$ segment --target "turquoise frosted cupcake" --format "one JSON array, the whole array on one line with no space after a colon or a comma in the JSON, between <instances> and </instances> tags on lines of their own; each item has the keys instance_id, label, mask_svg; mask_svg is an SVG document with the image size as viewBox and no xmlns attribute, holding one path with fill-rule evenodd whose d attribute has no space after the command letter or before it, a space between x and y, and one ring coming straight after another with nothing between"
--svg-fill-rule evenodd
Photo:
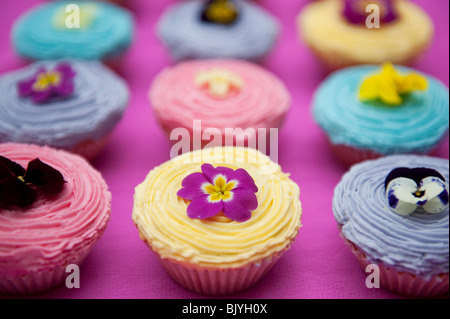
<instances>
[{"instance_id":1,"label":"turquoise frosted cupcake","mask_svg":"<svg viewBox=\"0 0 450 319\"><path fill-rule=\"evenodd\" d=\"M313 114L316 121L326 134L336 156L348 166L362 161L388 155L410 153L421 154L427 154L433 151L448 134L449 124L449 92L447 87L438 80L432 77L404 67L395 67L390 64L384 64L381 70L376 66L356 66L338 71L329 76L320 86L315 94L313 105Z\"/></svg>"},{"instance_id":2,"label":"turquoise frosted cupcake","mask_svg":"<svg viewBox=\"0 0 450 319\"><path fill-rule=\"evenodd\" d=\"M98 61L72 60L38 61L24 68L0 75L0 143L8 142L47 145L77 153L89 159L95 158L106 144L113 129L122 117L129 100L129 92L126 83L111 70Z\"/></svg>"},{"instance_id":3,"label":"turquoise frosted cupcake","mask_svg":"<svg viewBox=\"0 0 450 319\"><path fill-rule=\"evenodd\" d=\"M202 1L196 0L178 3L170 7L163 15L158 24L158 34L161 40L175 60L192 59L223 58L230 58L250 60L259 60L265 57L272 49L279 32L278 22L268 13L255 4L244 1Z\"/></svg>"},{"instance_id":4,"label":"turquoise frosted cupcake","mask_svg":"<svg viewBox=\"0 0 450 319\"><path fill-rule=\"evenodd\" d=\"M33 8L19 18L12 28L12 42L17 54L29 60L39 60L65 58L90 59L101 60L105 62L117 61L129 47L132 41L133 31L133 20L131 14L125 9L110 3L99 1L53 1Z\"/></svg>"}]
</instances>

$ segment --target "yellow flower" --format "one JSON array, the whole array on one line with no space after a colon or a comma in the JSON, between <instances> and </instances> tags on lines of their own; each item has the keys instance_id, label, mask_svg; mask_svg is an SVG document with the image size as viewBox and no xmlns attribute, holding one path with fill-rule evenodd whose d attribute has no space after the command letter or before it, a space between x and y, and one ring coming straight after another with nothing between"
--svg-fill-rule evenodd
<instances>
[{"instance_id":1,"label":"yellow flower","mask_svg":"<svg viewBox=\"0 0 450 319\"><path fill-rule=\"evenodd\" d=\"M234 89L238 90L242 89L244 84L242 79L239 75L223 69L211 69L213 70L200 72L196 76L195 81L196 85L201 87L206 86L212 96L219 98L226 98L230 92Z\"/></svg>"},{"instance_id":2,"label":"yellow flower","mask_svg":"<svg viewBox=\"0 0 450 319\"><path fill-rule=\"evenodd\" d=\"M382 67L382 72L367 78L362 85L359 92L359 98L363 101L380 100L384 103L390 105L399 105L403 103L402 95L410 93L416 90L426 90L428 86L427 78L417 73L412 73L405 75L399 74L395 68L391 63L385 63Z\"/></svg>"}]
</instances>

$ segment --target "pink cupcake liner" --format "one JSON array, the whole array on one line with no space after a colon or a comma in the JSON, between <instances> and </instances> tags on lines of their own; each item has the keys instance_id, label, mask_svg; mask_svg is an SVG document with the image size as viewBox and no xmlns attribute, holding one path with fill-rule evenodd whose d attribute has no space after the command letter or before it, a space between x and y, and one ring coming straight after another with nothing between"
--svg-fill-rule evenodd
<instances>
[{"instance_id":1,"label":"pink cupcake liner","mask_svg":"<svg viewBox=\"0 0 450 319\"><path fill-rule=\"evenodd\" d=\"M415 274L403 271L399 271L389 266L382 263L378 263L380 278L380 286L385 289L406 297L419 298L430 298L442 296L449 292L449 273L434 275L427 279ZM367 260L366 254L357 247L354 243L350 241L343 235L341 227L340 227L340 235L357 259L363 270L365 270L368 265L373 264Z\"/></svg>"},{"instance_id":2,"label":"pink cupcake liner","mask_svg":"<svg viewBox=\"0 0 450 319\"><path fill-rule=\"evenodd\" d=\"M359 149L347 145L339 144L332 144L330 141L331 148L334 155L341 163L348 167L353 165L367 160L371 160L379 158L383 156L382 154L372 151L363 149Z\"/></svg>"},{"instance_id":3,"label":"pink cupcake liner","mask_svg":"<svg viewBox=\"0 0 450 319\"><path fill-rule=\"evenodd\" d=\"M94 160L101 152L105 147L109 140L110 134L108 134L108 135L98 140L93 140L91 139L84 141L81 142L74 147L69 150L71 152L79 155L90 161Z\"/></svg>"},{"instance_id":4,"label":"pink cupcake liner","mask_svg":"<svg viewBox=\"0 0 450 319\"><path fill-rule=\"evenodd\" d=\"M285 248L266 257L236 268L225 268L203 267L180 262L175 260L163 258L145 241L146 245L150 248L159 261L170 278L186 289L201 295L218 296L232 295L247 289L254 285L266 275L279 259L290 247L295 240L295 237Z\"/></svg>"}]
</instances>

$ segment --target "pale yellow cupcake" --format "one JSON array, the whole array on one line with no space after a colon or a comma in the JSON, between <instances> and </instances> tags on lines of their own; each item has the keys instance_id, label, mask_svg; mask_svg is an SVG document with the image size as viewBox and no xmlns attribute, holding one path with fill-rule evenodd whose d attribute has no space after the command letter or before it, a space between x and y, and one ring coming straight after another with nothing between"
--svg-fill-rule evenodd
<instances>
[{"instance_id":1,"label":"pale yellow cupcake","mask_svg":"<svg viewBox=\"0 0 450 319\"><path fill-rule=\"evenodd\" d=\"M364 24L355 24L348 21L343 13L345 4L344 0L323 0L312 2L305 6L298 16L297 23L300 36L307 45L328 68L332 70L359 64L379 64L386 62L405 65L412 64L427 50L433 38L434 28L432 21L425 11L415 4L407 0L394 0L393 6L397 15L396 19L388 23L380 23L379 28L369 28ZM376 0L365 3L377 3ZM373 11L368 11L368 18Z\"/></svg>"},{"instance_id":2,"label":"pale yellow cupcake","mask_svg":"<svg viewBox=\"0 0 450 319\"><path fill-rule=\"evenodd\" d=\"M301 214L300 191L298 185L290 179L288 174L282 172L280 166L259 151L249 148L220 147L204 150L199 150L179 156L153 169L135 191L132 218L138 229L140 237L154 252L169 275L182 286L200 294L215 295L232 294L247 288L256 283L290 247L296 237L301 226ZM186 179L193 174L202 174L205 164L216 169L230 168L233 172L245 170L252 179L257 188L256 196L257 208L252 210L248 220L242 222L234 221L227 217L225 208L215 216L204 219L192 218L188 216L188 206L192 202L177 195L183 187L187 187ZM239 198L237 188L230 191L235 192L231 197Z\"/></svg>"}]
</instances>

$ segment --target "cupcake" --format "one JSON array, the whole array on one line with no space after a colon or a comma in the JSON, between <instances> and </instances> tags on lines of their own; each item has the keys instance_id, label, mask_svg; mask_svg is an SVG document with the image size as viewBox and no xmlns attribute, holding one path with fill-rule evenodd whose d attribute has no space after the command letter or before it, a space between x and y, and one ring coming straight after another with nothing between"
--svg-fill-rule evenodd
<instances>
[{"instance_id":1,"label":"cupcake","mask_svg":"<svg viewBox=\"0 0 450 319\"><path fill-rule=\"evenodd\" d=\"M89 159L94 159L101 151L106 144L109 136L113 129L122 117L128 102L129 94L125 82L109 69L97 61L71 60L38 61L27 67L4 74L0 78L0 90L2 98L0 102L0 143L11 142L47 145L68 150L81 155Z\"/></svg>"},{"instance_id":2,"label":"cupcake","mask_svg":"<svg viewBox=\"0 0 450 319\"><path fill-rule=\"evenodd\" d=\"M200 294L209 295L227 295L239 292L253 285L265 275L282 255L288 250L296 237L300 226L301 208L298 186L281 169L279 165L273 162L265 155L255 149L228 147L218 147L183 154L153 169L135 191L132 218L139 232L140 237L155 254L170 277L185 288Z\"/></svg>"},{"instance_id":3,"label":"cupcake","mask_svg":"<svg viewBox=\"0 0 450 319\"><path fill-rule=\"evenodd\" d=\"M375 0L371 1L351 0L325 0L311 2L305 6L298 16L297 22L301 38L327 68L335 69L362 64L380 64L386 62L406 65L411 64L424 54L432 42L434 30L433 23L425 11L415 4L407 0Z\"/></svg>"},{"instance_id":4,"label":"cupcake","mask_svg":"<svg viewBox=\"0 0 450 319\"><path fill-rule=\"evenodd\" d=\"M334 153L338 159L348 166L362 161L388 155L409 153L420 154L429 154L448 136L449 120L449 97L448 88L438 80L430 76L405 67L396 67L388 63L380 69L376 66L355 66L338 71L329 76L320 86L315 94L313 105L313 114L316 121L328 137Z\"/></svg>"},{"instance_id":5,"label":"cupcake","mask_svg":"<svg viewBox=\"0 0 450 319\"><path fill-rule=\"evenodd\" d=\"M279 29L278 22L267 12L262 9L256 4L245 1L232 1L224 0L204 1L197 0L182 2L174 5L165 11L158 24L158 36L167 48L171 56L177 61L185 59L197 59L216 58L241 59L259 61L270 53L278 36Z\"/></svg>"},{"instance_id":6,"label":"cupcake","mask_svg":"<svg viewBox=\"0 0 450 319\"><path fill-rule=\"evenodd\" d=\"M80 266L106 228L110 215L111 195L101 175L81 157L64 151L35 145L5 143L0 145L0 294L28 294L42 292L62 284L68 275L66 271L67 267Z\"/></svg>"},{"instance_id":7,"label":"cupcake","mask_svg":"<svg viewBox=\"0 0 450 319\"><path fill-rule=\"evenodd\" d=\"M66 58L101 60L111 66L115 66L131 44L133 33L133 19L131 13L120 7L111 3L100 1L53 1L33 8L19 18L13 26L12 35L12 43L17 54L27 60L44 60Z\"/></svg>"},{"instance_id":8,"label":"cupcake","mask_svg":"<svg viewBox=\"0 0 450 319\"><path fill-rule=\"evenodd\" d=\"M187 133L192 141L202 139L197 145L207 146L236 145L234 146L255 145L256 141L270 141L270 132L281 127L286 114L291 104L291 97L282 81L270 72L251 62L239 60L221 60L212 59L181 62L175 66L166 68L155 78L150 91L150 101L156 117L164 131L174 139L179 137L171 135L181 129Z\"/></svg>"},{"instance_id":9,"label":"cupcake","mask_svg":"<svg viewBox=\"0 0 450 319\"><path fill-rule=\"evenodd\" d=\"M354 166L344 176L334 191L333 212L343 238L356 257L363 269L370 265L376 265L379 270L379 283L382 288L405 296L422 298L438 296L449 292L449 210L448 206L449 164L448 160L426 156L410 155L394 155L375 160L371 160Z\"/></svg>"}]
</instances>

